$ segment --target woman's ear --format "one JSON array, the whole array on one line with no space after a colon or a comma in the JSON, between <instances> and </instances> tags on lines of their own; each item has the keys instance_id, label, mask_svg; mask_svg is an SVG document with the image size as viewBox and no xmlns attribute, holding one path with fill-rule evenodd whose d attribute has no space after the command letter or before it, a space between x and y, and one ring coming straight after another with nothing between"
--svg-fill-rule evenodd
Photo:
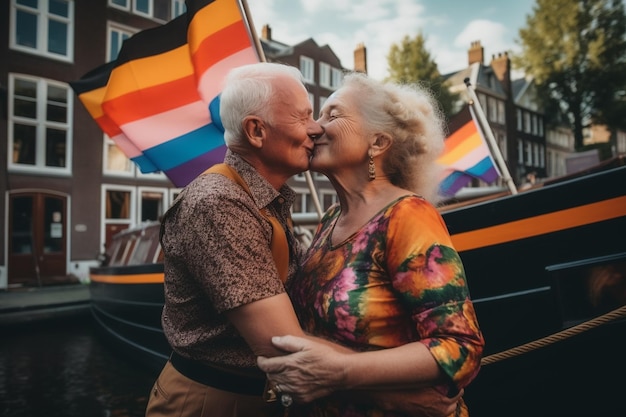
<instances>
[{"instance_id":1,"label":"woman's ear","mask_svg":"<svg viewBox=\"0 0 626 417\"><path fill-rule=\"evenodd\" d=\"M371 147L372 151L372 155L375 156L382 154L387 150L388 150L392 143L392 138L388 134L384 133L377 133L373 143Z\"/></svg>"},{"instance_id":2,"label":"woman's ear","mask_svg":"<svg viewBox=\"0 0 626 417\"><path fill-rule=\"evenodd\" d=\"M262 148L265 137L266 132L264 122L263 120L256 116L248 116L244 118L243 122L244 133L248 141L252 147L258 148Z\"/></svg>"}]
</instances>

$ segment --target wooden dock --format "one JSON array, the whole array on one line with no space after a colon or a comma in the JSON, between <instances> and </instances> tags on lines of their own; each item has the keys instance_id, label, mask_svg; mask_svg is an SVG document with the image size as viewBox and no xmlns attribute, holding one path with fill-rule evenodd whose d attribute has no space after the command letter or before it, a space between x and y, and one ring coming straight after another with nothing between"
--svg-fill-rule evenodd
<instances>
[{"instance_id":1,"label":"wooden dock","mask_svg":"<svg viewBox=\"0 0 626 417\"><path fill-rule=\"evenodd\" d=\"M69 317L89 314L90 305L89 284L73 284L38 287L27 287L5 290L0 290L0 326L16 325L31 322Z\"/></svg>"}]
</instances>

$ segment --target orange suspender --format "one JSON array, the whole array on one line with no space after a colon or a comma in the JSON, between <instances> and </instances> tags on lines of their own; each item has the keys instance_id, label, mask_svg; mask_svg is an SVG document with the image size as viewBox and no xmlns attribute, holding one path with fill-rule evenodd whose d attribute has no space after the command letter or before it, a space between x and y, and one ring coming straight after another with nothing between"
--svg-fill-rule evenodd
<instances>
[{"instance_id":1,"label":"orange suspender","mask_svg":"<svg viewBox=\"0 0 626 417\"><path fill-rule=\"evenodd\" d=\"M260 213L271 223L273 231L271 241L271 249L273 258L277 268L280 279L284 283L287 279L289 263L289 251L288 244L284 229L276 217L272 216L268 209L260 209ZM247 184L233 168L226 164L221 163L214 165L205 171L205 173L217 173L231 179L239 185L252 197L252 195Z\"/></svg>"}]
</instances>

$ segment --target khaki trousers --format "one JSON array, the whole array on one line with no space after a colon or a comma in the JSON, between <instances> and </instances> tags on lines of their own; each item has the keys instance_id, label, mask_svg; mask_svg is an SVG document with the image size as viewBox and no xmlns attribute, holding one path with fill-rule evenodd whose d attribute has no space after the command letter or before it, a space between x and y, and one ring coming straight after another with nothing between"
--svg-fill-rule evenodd
<instances>
[{"instance_id":1,"label":"khaki trousers","mask_svg":"<svg viewBox=\"0 0 626 417\"><path fill-rule=\"evenodd\" d=\"M283 415L283 410L278 402L266 403L261 396L244 395L221 390L198 383L186 377L177 371L168 360L150 392L145 417L274 417Z\"/></svg>"}]
</instances>

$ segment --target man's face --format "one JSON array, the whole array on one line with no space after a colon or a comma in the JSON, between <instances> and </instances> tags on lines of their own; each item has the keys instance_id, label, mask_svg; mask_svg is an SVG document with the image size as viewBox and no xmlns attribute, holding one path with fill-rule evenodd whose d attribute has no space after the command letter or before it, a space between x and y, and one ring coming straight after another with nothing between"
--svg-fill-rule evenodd
<instances>
[{"instance_id":1,"label":"man's face","mask_svg":"<svg viewBox=\"0 0 626 417\"><path fill-rule=\"evenodd\" d=\"M297 81L289 77L282 77L276 81L275 95L272 106L272 121L268 128L268 142L264 144L263 151L266 160L274 171L281 171L289 177L309 169L309 162L314 146L311 135L316 136L322 134L322 128L312 117L313 111L305 87Z\"/></svg>"}]
</instances>

